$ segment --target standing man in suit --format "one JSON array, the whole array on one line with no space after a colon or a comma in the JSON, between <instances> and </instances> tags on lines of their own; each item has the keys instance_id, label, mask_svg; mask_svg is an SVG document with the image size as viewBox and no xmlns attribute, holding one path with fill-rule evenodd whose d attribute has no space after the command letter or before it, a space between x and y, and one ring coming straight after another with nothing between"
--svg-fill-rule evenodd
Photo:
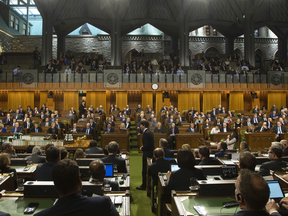
<instances>
[{"instance_id":1,"label":"standing man in suit","mask_svg":"<svg viewBox=\"0 0 288 216\"><path fill-rule=\"evenodd\" d=\"M175 140L175 135L180 133L179 132L178 126L177 128L175 124L174 121L169 129L169 134L170 138L168 140L170 147L170 149L173 149L174 145L173 147L173 143Z\"/></svg>"},{"instance_id":2,"label":"standing man in suit","mask_svg":"<svg viewBox=\"0 0 288 216\"><path fill-rule=\"evenodd\" d=\"M126 159L121 158L116 156L118 152L119 146L117 142L113 141L111 141L108 145L108 151L109 155L101 159L105 163L113 163L114 168L116 168L119 174L120 173L127 173L126 165L125 160Z\"/></svg>"},{"instance_id":3,"label":"standing man in suit","mask_svg":"<svg viewBox=\"0 0 288 216\"><path fill-rule=\"evenodd\" d=\"M140 127L143 132L143 135L142 140L143 146L140 147L140 151L143 151L142 162L142 185L138 187L137 188L137 189L142 190L146 190L146 177L147 161L147 157L152 158L153 154L154 146L154 136L153 132L149 130L149 122L146 120L142 120L140 123Z\"/></svg>"},{"instance_id":4,"label":"standing man in suit","mask_svg":"<svg viewBox=\"0 0 288 216\"><path fill-rule=\"evenodd\" d=\"M278 125L273 128L273 133L277 134L276 135L276 139L279 143L280 141L280 134L285 133L287 133L287 131L285 127L283 126L282 125L280 121L278 121L277 124Z\"/></svg>"},{"instance_id":5,"label":"standing man in suit","mask_svg":"<svg viewBox=\"0 0 288 216\"><path fill-rule=\"evenodd\" d=\"M84 99L79 107L79 116L81 116L81 115L86 113L87 109L85 105L85 102Z\"/></svg>"},{"instance_id":6,"label":"standing man in suit","mask_svg":"<svg viewBox=\"0 0 288 216\"><path fill-rule=\"evenodd\" d=\"M83 132L88 135L91 134L89 135L93 135L93 128L90 127L90 123L87 123L85 128L83 128L82 132Z\"/></svg>"}]
</instances>

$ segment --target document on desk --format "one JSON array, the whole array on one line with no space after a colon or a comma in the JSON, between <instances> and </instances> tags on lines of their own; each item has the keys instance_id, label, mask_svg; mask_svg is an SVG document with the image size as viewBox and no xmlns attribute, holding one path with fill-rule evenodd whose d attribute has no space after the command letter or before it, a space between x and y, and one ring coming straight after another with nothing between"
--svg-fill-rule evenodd
<instances>
[{"instance_id":1,"label":"document on desk","mask_svg":"<svg viewBox=\"0 0 288 216\"><path fill-rule=\"evenodd\" d=\"M240 162L237 160L230 159L232 160L227 160L223 159L222 161L223 161L225 165L234 165L238 163Z\"/></svg>"}]
</instances>

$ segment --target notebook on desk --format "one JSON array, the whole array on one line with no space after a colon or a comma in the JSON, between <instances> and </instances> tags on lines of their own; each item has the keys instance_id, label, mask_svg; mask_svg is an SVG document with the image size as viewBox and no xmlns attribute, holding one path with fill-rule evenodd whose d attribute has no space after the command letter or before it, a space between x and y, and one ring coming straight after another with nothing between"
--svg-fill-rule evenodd
<instances>
[{"instance_id":1,"label":"notebook on desk","mask_svg":"<svg viewBox=\"0 0 288 216\"><path fill-rule=\"evenodd\" d=\"M285 196L281 187L278 181L276 180L272 180L274 181L267 181L267 183L269 187L270 191L270 195L269 197L270 199L274 199L276 203L279 203Z\"/></svg>"}]
</instances>

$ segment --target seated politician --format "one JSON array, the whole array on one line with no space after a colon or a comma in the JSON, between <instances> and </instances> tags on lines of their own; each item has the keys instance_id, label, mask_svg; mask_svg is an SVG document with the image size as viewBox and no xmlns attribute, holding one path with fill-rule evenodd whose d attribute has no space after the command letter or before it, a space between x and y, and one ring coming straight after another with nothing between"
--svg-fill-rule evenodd
<instances>
[{"instance_id":1,"label":"seated politician","mask_svg":"<svg viewBox=\"0 0 288 216\"><path fill-rule=\"evenodd\" d=\"M52 122L51 126L48 130L47 133L49 134L53 134L58 135L58 128L57 130L55 122Z\"/></svg>"},{"instance_id":2,"label":"seated politician","mask_svg":"<svg viewBox=\"0 0 288 216\"><path fill-rule=\"evenodd\" d=\"M97 142L96 140L92 140L89 145L89 148L85 150L85 154L103 154L103 149L99 147L97 147Z\"/></svg>"},{"instance_id":3,"label":"seated politician","mask_svg":"<svg viewBox=\"0 0 288 216\"><path fill-rule=\"evenodd\" d=\"M199 180L206 180L206 177L204 173L201 169L195 168L196 162L194 157L191 151L180 149L177 155L177 159L178 165L180 169L171 173L170 171L168 172L166 176L168 180L168 182L167 186L169 191L173 190L180 191L185 190L189 190L190 182L190 178L194 177L198 179Z\"/></svg>"},{"instance_id":4,"label":"seated politician","mask_svg":"<svg viewBox=\"0 0 288 216\"><path fill-rule=\"evenodd\" d=\"M109 155L106 157L102 158L102 161L105 163L113 163L114 167L118 172L119 173L127 173L126 164L125 159L118 157L117 156L118 151L119 147L118 143L114 141L111 141L108 145L108 149Z\"/></svg>"},{"instance_id":5,"label":"seated politician","mask_svg":"<svg viewBox=\"0 0 288 216\"><path fill-rule=\"evenodd\" d=\"M220 132L230 132L231 131L227 124L228 123L223 123L223 126L220 128Z\"/></svg>"},{"instance_id":6,"label":"seated politician","mask_svg":"<svg viewBox=\"0 0 288 216\"><path fill-rule=\"evenodd\" d=\"M160 133L164 134L165 132L163 128L162 129L162 125L159 121L156 126L157 127L155 127L153 132L156 133Z\"/></svg>"},{"instance_id":7,"label":"seated politician","mask_svg":"<svg viewBox=\"0 0 288 216\"><path fill-rule=\"evenodd\" d=\"M60 151L57 147L53 146L50 146L46 151L46 162L38 165L36 169L36 177L37 181L51 181L53 180L52 176L52 172L53 168L60 159ZM60 174L63 175L63 173ZM59 173L58 174L59 176Z\"/></svg>"},{"instance_id":8,"label":"seated politician","mask_svg":"<svg viewBox=\"0 0 288 216\"><path fill-rule=\"evenodd\" d=\"M211 128L211 125L208 118L204 121L206 122L203 124L203 129L207 128Z\"/></svg>"},{"instance_id":9,"label":"seated politician","mask_svg":"<svg viewBox=\"0 0 288 216\"><path fill-rule=\"evenodd\" d=\"M25 158L27 158L27 162L31 164L33 164L44 163L46 160L44 156L42 156L42 152L40 147L38 146L34 146L32 150L32 155L27 157Z\"/></svg>"},{"instance_id":10,"label":"seated politician","mask_svg":"<svg viewBox=\"0 0 288 216\"><path fill-rule=\"evenodd\" d=\"M86 125L87 126L83 128L82 132L83 132L88 135L93 135L93 129L90 124L91 123L87 123Z\"/></svg>"},{"instance_id":11,"label":"seated politician","mask_svg":"<svg viewBox=\"0 0 288 216\"><path fill-rule=\"evenodd\" d=\"M81 132L80 128L78 126L77 128L77 123L74 123L72 128L70 130L71 133L76 133Z\"/></svg>"},{"instance_id":12,"label":"seated politician","mask_svg":"<svg viewBox=\"0 0 288 216\"><path fill-rule=\"evenodd\" d=\"M238 133L235 131L234 131L230 134L232 135L228 135L226 140L224 141L223 142L227 144L228 149L230 150L234 148L234 145L238 143Z\"/></svg>"},{"instance_id":13,"label":"seated politician","mask_svg":"<svg viewBox=\"0 0 288 216\"><path fill-rule=\"evenodd\" d=\"M112 191L118 191L120 190L119 185L117 181L110 181L109 179L105 179L106 170L105 169L105 165L101 159L96 159L90 163L89 167L89 171L91 175L92 179L90 179L90 182L93 183L100 184L98 183L105 185L109 184L112 189Z\"/></svg>"},{"instance_id":14,"label":"seated politician","mask_svg":"<svg viewBox=\"0 0 288 216\"><path fill-rule=\"evenodd\" d=\"M228 151L226 151L227 149L227 144L224 142L222 142L217 145L217 150L219 150L219 152L215 153L215 157L223 157L227 154L232 153Z\"/></svg>"},{"instance_id":15,"label":"seated politician","mask_svg":"<svg viewBox=\"0 0 288 216\"><path fill-rule=\"evenodd\" d=\"M0 133L2 133L7 132L7 131L5 127L1 122L0 125Z\"/></svg>"},{"instance_id":16,"label":"seated politician","mask_svg":"<svg viewBox=\"0 0 288 216\"><path fill-rule=\"evenodd\" d=\"M186 132L188 132L195 133L199 131L195 128L195 127L193 123L191 123L189 128L188 128Z\"/></svg>"},{"instance_id":17,"label":"seated politician","mask_svg":"<svg viewBox=\"0 0 288 216\"><path fill-rule=\"evenodd\" d=\"M255 128L254 132L269 132L270 131L268 127L267 126L267 122L263 122L262 125L263 126L259 126Z\"/></svg>"},{"instance_id":18,"label":"seated politician","mask_svg":"<svg viewBox=\"0 0 288 216\"><path fill-rule=\"evenodd\" d=\"M163 149L164 153L164 157L167 158L171 159L174 158L174 151L170 150L168 147L168 141L166 139L162 138L160 138L159 143L159 147ZM152 163L154 163L156 161L154 157L152 159Z\"/></svg>"},{"instance_id":19,"label":"seated politician","mask_svg":"<svg viewBox=\"0 0 288 216\"><path fill-rule=\"evenodd\" d=\"M42 132L42 128L38 126L40 125L38 123L34 123L34 128L33 126L30 130L30 133L37 133Z\"/></svg>"},{"instance_id":20,"label":"seated politician","mask_svg":"<svg viewBox=\"0 0 288 216\"><path fill-rule=\"evenodd\" d=\"M169 171L170 171L171 164L175 164L177 162L174 160L165 160L165 156L164 149L162 148L155 148L153 152L153 157L155 161L148 169L148 172L151 177L152 177L153 181L153 185L156 186L158 183L158 172L165 173L166 173Z\"/></svg>"},{"instance_id":21,"label":"seated politician","mask_svg":"<svg viewBox=\"0 0 288 216\"><path fill-rule=\"evenodd\" d=\"M105 128L104 133L114 133L115 132L114 129L114 127L113 129L110 123L107 123L107 127Z\"/></svg>"},{"instance_id":22,"label":"seated politician","mask_svg":"<svg viewBox=\"0 0 288 216\"><path fill-rule=\"evenodd\" d=\"M15 133L23 133L23 129L19 124L19 122L16 122L14 127L11 128L10 132Z\"/></svg>"},{"instance_id":23,"label":"seated politician","mask_svg":"<svg viewBox=\"0 0 288 216\"><path fill-rule=\"evenodd\" d=\"M68 159L65 159L58 162L53 169L52 174L53 179L55 187L60 197L56 203L50 207L34 215L37 216L60 215L78 216L81 215L89 216L96 215L119 216L119 214L116 210L110 198L106 196L86 197L81 195L82 189L82 184L79 167L76 162Z\"/></svg>"},{"instance_id":24,"label":"seated politician","mask_svg":"<svg viewBox=\"0 0 288 216\"><path fill-rule=\"evenodd\" d=\"M198 164L201 165L219 165L219 161L214 157L210 157L210 149L206 146L202 146L200 147L199 148L199 156L201 160L202 161Z\"/></svg>"}]
</instances>

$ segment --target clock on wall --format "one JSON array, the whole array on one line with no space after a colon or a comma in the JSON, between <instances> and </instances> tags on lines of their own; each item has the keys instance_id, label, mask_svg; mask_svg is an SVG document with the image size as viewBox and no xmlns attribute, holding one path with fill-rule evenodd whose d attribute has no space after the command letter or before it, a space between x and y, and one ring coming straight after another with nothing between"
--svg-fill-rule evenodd
<instances>
[{"instance_id":1,"label":"clock on wall","mask_svg":"<svg viewBox=\"0 0 288 216\"><path fill-rule=\"evenodd\" d=\"M153 83L155 84L152 84L152 88L153 90L157 90L159 87L157 83Z\"/></svg>"}]
</instances>

